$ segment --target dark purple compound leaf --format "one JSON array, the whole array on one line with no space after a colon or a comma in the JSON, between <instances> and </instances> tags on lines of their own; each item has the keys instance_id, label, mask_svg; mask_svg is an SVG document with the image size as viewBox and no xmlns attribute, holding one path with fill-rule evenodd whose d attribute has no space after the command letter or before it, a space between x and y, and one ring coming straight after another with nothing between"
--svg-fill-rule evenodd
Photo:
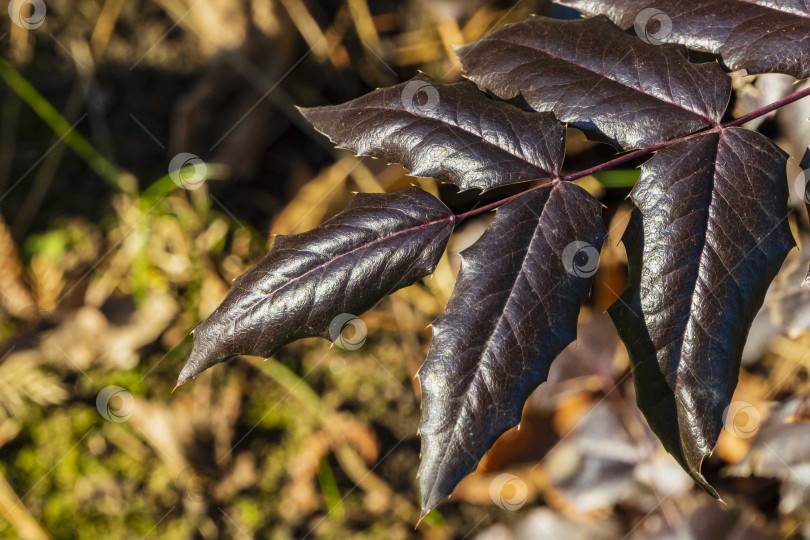
<instances>
[{"instance_id":1,"label":"dark purple compound leaf","mask_svg":"<svg viewBox=\"0 0 810 540\"><path fill-rule=\"evenodd\" d=\"M446 310L433 324L434 335L428 356L418 374L422 390L422 459L419 474L423 516L448 496L461 479L473 470L480 459L503 432L519 423L523 406L531 391L546 379L552 360L576 337L576 321L581 306L589 293L605 232L601 216L601 205L583 189L569 182L557 181L521 195L500 207L482 237L463 253L460 274Z\"/></svg>"},{"instance_id":2,"label":"dark purple compound leaf","mask_svg":"<svg viewBox=\"0 0 810 540\"><path fill-rule=\"evenodd\" d=\"M633 0L553 0L557 3L574 8L587 15L605 14L623 29L635 27L640 36L650 42L680 43L692 49L719 54L727 67L732 70L745 69L751 74L773 72L788 74L800 79L810 76L810 2L806 0L669 0L663 1Z\"/></svg>"},{"instance_id":3,"label":"dark purple compound leaf","mask_svg":"<svg viewBox=\"0 0 810 540\"><path fill-rule=\"evenodd\" d=\"M630 273L626 290L608 310L630 354L638 403L650 426L668 450L697 483L715 497L719 496L700 472L703 459L711 453L724 423L724 415L737 383L742 351L751 324L763 301L767 289L794 243L787 218L786 154L761 134L740 128L729 128L676 143L662 150L643 165L640 179L630 194L635 206L623 240L628 254Z\"/></svg>"},{"instance_id":4,"label":"dark purple compound leaf","mask_svg":"<svg viewBox=\"0 0 810 540\"><path fill-rule=\"evenodd\" d=\"M582 130L591 138L608 142L622 149L648 146L718 124L728 103L731 87L730 79L716 63L692 64L687 60L681 47L672 45L658 46L647 43L623 32L605 17L568 21L533 17L523 22L509 25L457 50L466 75L480 87L504 99L511 99L520 94L533 109L540 111L552 111L558 119Z\"/></svg>"},{"instance_id":5,"label":"dark purple compound leaf","mask_svg":"<svg viewBox=\"0 0 810 540\"><path fill-rule=\"evenodd\" d=\"M455 222L455 217L438 199L417 187L390 194L358 194L343 212L313 230L292 236L278 236L271 250L260 262L236 279L222 304L194 330L192 352L179 376L178 386L213 365L239 354L267 357L283 345L305 337L319 336L335 341L348 320L370 308L393 291L412 284L432 272L443 252Z\"/></svg>"},{"instance_id":6,"label":"dark purple compound leaf","mask_svg":"<svg viewBox=\"0 0 810 540\"><path fill-rule=\"evenodd\" d=\"M565 128L550 113L542 114L527 112L508 104L492 100L468 81L452 84L439 84L422 73L408 82L377 90L344 104L300 109L303 116L338 146L350 149L361 155L371 156L402 165L415 176L435 178L440 181L453 183L462 189L477 188L485 190L506 184L557 177L564 155Z\"/></svg>"}]
</instances>

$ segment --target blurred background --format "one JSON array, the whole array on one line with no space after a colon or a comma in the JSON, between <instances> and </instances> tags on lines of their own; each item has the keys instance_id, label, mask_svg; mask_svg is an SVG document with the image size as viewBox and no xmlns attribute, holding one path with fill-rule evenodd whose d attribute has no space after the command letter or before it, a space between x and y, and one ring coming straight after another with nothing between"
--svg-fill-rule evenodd
<instances>
[{"instance_id":1,"label":"blurred background","mask_svg":"<svg viewBox=\"0 0 810 540\"><path fill-rule=\"evenodd\" d=\"M0 538L423 538L436 539L791 538L810 537L810 410L810 292L800 287L810 256L794 249L752 328L739 385L720 442L704 470L727 504L716 503L697 488L651 434L635 405L627 355L604 312L624 286L626 260L619 240L628 215L627 193L639 175L635 164L577 181L606 204L605 217L609 230L592 296L581 315L578 340L555 361L549 378L526 404L521 430L508 431L450 499L414 530L418 515L419 387L413 378L428 349L431 321L445 308L458 270L458 253L481 235L488 216L463 224L433 277L396 293L362 317L367 329L362 347L348 351L316 338L293 343L267 361L240 356L170 393L190 346L189 331L218 305L232 281L265 253L273 235L308 231L341 210L356 192L392 192L416 183L459 211L472 206L476 195L407 175L402 168L335 149L304 122L294 107L344 102L377 87L404 81L420 70L447 82L462 77L451 48L536 12L570 19L577 14L539 1L365 0L2 0L0 25ZM790 154L799 158L810 140L810 100L805 99L751 125L774 139ZM763 106L796 89L790 76L735 77L734 116ZM615 153L569 129L566 173L607 161ZM806 243L807 212L796 203L790 219L800 244ZM802 199L804 182L790 186L794 203ZM788 179L803 175L793 160Z\"/></svg>"}]
</instances>

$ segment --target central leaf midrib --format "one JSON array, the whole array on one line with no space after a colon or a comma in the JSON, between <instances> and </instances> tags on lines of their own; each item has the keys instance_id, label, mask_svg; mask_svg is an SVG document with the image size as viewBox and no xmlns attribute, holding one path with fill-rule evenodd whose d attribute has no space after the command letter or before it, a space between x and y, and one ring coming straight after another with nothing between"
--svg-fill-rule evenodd
<instances>
[{"instance_id":1,"label":"central leaf midrib","mask_svg":"<svg viewBox=\"0 0 810 540\"><path fill-rule=\"evenodd\" d=\"M681 384L681 375L680 366L687 363L683 353L683 349L686 338L686 332L690 324L694 317L694 312L696 297L695 293L700 279L700 273L703 262L707 252L706 247L708 243L709 227L709 223L711 219L711 210L714 203L714 195L716 174L717 160L722 137L722 131L716 135L717 141L714 147L714 154L711 160L711 172L709 194L709 200L706 208L706 218L700 251L700 255L697 262L696 273L695 279L692 285L690 296L690 302L687 319L681 334L678 347L676 373L673 393L677 403L678 399L679 391ZM679 428L681 425L681 407L676 405L676 412ZM683 446L680 451L685 452ZM686 459L686 452L683 457Z\"/></svg>"},{"instance_id":2,"label":"central leaf midrib","mask_svg":"<svg viewBox=\"0 0 810 540\"><path fill-rule=\"evenodd\" d=\"M267 294L262 300L262 302L270 301L277 294L293 283L298 281L306 277L312 273L324 267L332 264L342 258L362 249L366 249L397 236L446 221L450 221L454 219L456 215L451 214L447 217L423 223L416 226L397 231L367 243L365 243L350 250L339 254L307 270L303 273L288 280L278 287Z\"/></svg>"},{"instance_id":3,"label":"central leaf midrib","mask_svg":"<svg viewBox=\"0 0 810 540\"><path fill-rule=\"evenodd\" d=\"M465 398L464 404L456 418L453 428L450 433L450 437L445 448L449 448L451 443L454 441L461 421L464 416L462 413L466 408L467 403L466 398L469 394L470 389L474 381L479 377L481 364L480 360L488 349L504 317L506 307L511 299L515 288L520 278L524 273L526 264L526 260L538 235L538 232L541 227L543 216L556 187L552 187L551 191L545 201L537 219L537 223L528 246L521 262L520 268L515 277L514 281L504 302L498 318L494 325L489 337L482 347L481 350L474 375L470 378L470 382L464 386L464 391L462 394ZM444 451L437 469L441 471L448 456L448 452ZM434 482L430 494L432 495L436 488L436 484Z\"/></svg>"}]
</instances>

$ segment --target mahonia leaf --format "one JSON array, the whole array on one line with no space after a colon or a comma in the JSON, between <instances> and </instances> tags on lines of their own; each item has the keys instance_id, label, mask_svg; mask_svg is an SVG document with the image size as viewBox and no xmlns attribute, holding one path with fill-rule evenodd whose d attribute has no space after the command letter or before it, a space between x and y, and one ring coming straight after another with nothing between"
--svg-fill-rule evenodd
<instances>
[{"instance_id":1,"label":"mahonia leaf","mask_svg":"<svg viewBox=\"0 0 810 540\"><path fill-rule=\"evenodd\" d=\"M601 217L601 205L583 189L569 182L557 181L520 195L499 208L483 236L463 253L460 274L446 310L432 325L434 334L429 353L418 374L422 390L422 460L419 474L423 515L447 497L503 432L519 423L523 406L531 391L546 379L552 360L575 338L578 312L589 292L605 233Z\"/></svg>"},{"instance_id":2,"label":"mahonia leaf","mask_svg":"<svg viewBox=\"0 0 810 540\"><path fill-rule=\"evenodd\" d=\"M608 142L622 149L651 145L718 124L728 103L731 87L730 79L716 63L692 64L686 58L681 47L651 45L623 32L606 18L602 16L584 20L566 21L537 17L504 27L471 44L456 49L467 77L483 88L503 99L511 99L520 94L533 109L540 111L552 111L558 119L582 130L591 138Z\"/></svg>"},{"instance_id":3,"label":"mahonia leaf","mask_svg":"<svg viewBox=\"0 0 810 540\"><path fill-rule=\"evenodd\" d=\"M278 236L271 250L260 262L236 279L222 304L195 329L191 354L178 379L178 386L215 364L240 353L266 357L285 344L305 337L320 336L335 341L348 319L370 308L387 295L432 273L444 249L455 222L455 216L435 197L415 186L406 190L390 194L358 194L343 212L313 230L292 236Z\"/></svg>"},{"instance_id":4,"label":"mahonia leaf","mask_svg":"<svg viewBox=\"0 0 810 540\"><path fill-rule=\"evenodd\" d=\"M794 243L787 218L786 154L761 134L739 128L729 128L681 141L662 150L643 165L641 177L630 194L635 206L624 239L630 271L627 288L608 310L630 354L639 408L665 447L702 487L717 498L717 494L701 474L702 461L713 449L724 423L724 415L737 383L742 351L751 324L763 301L767 289Z\"/></svg>"},{"instance_id":5,"label":"mahonia leaf","mask_svg":"<svg viewBox=\"0 0 810 540\"><path fill-rule=\"evenodd\" d=\"M732 70L745 69L751 74L773 72L788 74L800 79L810 76L810 3L806 0L669 0L662 2L642 0L553 0L557 3L571 7L587 15L607 14L621 28L634 28L641 38L650 43L679 43L693 49L719 54L727 67Z\"/></svg>"},{"instance_id":6,"label":"mahonia leaf","mask_svg":"<svg viewBox=\"0 0 810 540\"><path fill-rule=\"evenodd\" d=\"M303 116L338 146L348 148L358 153L401 164L415 176L428 177L455 184L463 189L478 188L485 190L505 184L557 177L563 159L565 128L549 113L538 115L489 98L468 81L452 84L439 84L422 73L408 82L377 90L344 104L301 109Z\"/></svg>"}]
</instances>

